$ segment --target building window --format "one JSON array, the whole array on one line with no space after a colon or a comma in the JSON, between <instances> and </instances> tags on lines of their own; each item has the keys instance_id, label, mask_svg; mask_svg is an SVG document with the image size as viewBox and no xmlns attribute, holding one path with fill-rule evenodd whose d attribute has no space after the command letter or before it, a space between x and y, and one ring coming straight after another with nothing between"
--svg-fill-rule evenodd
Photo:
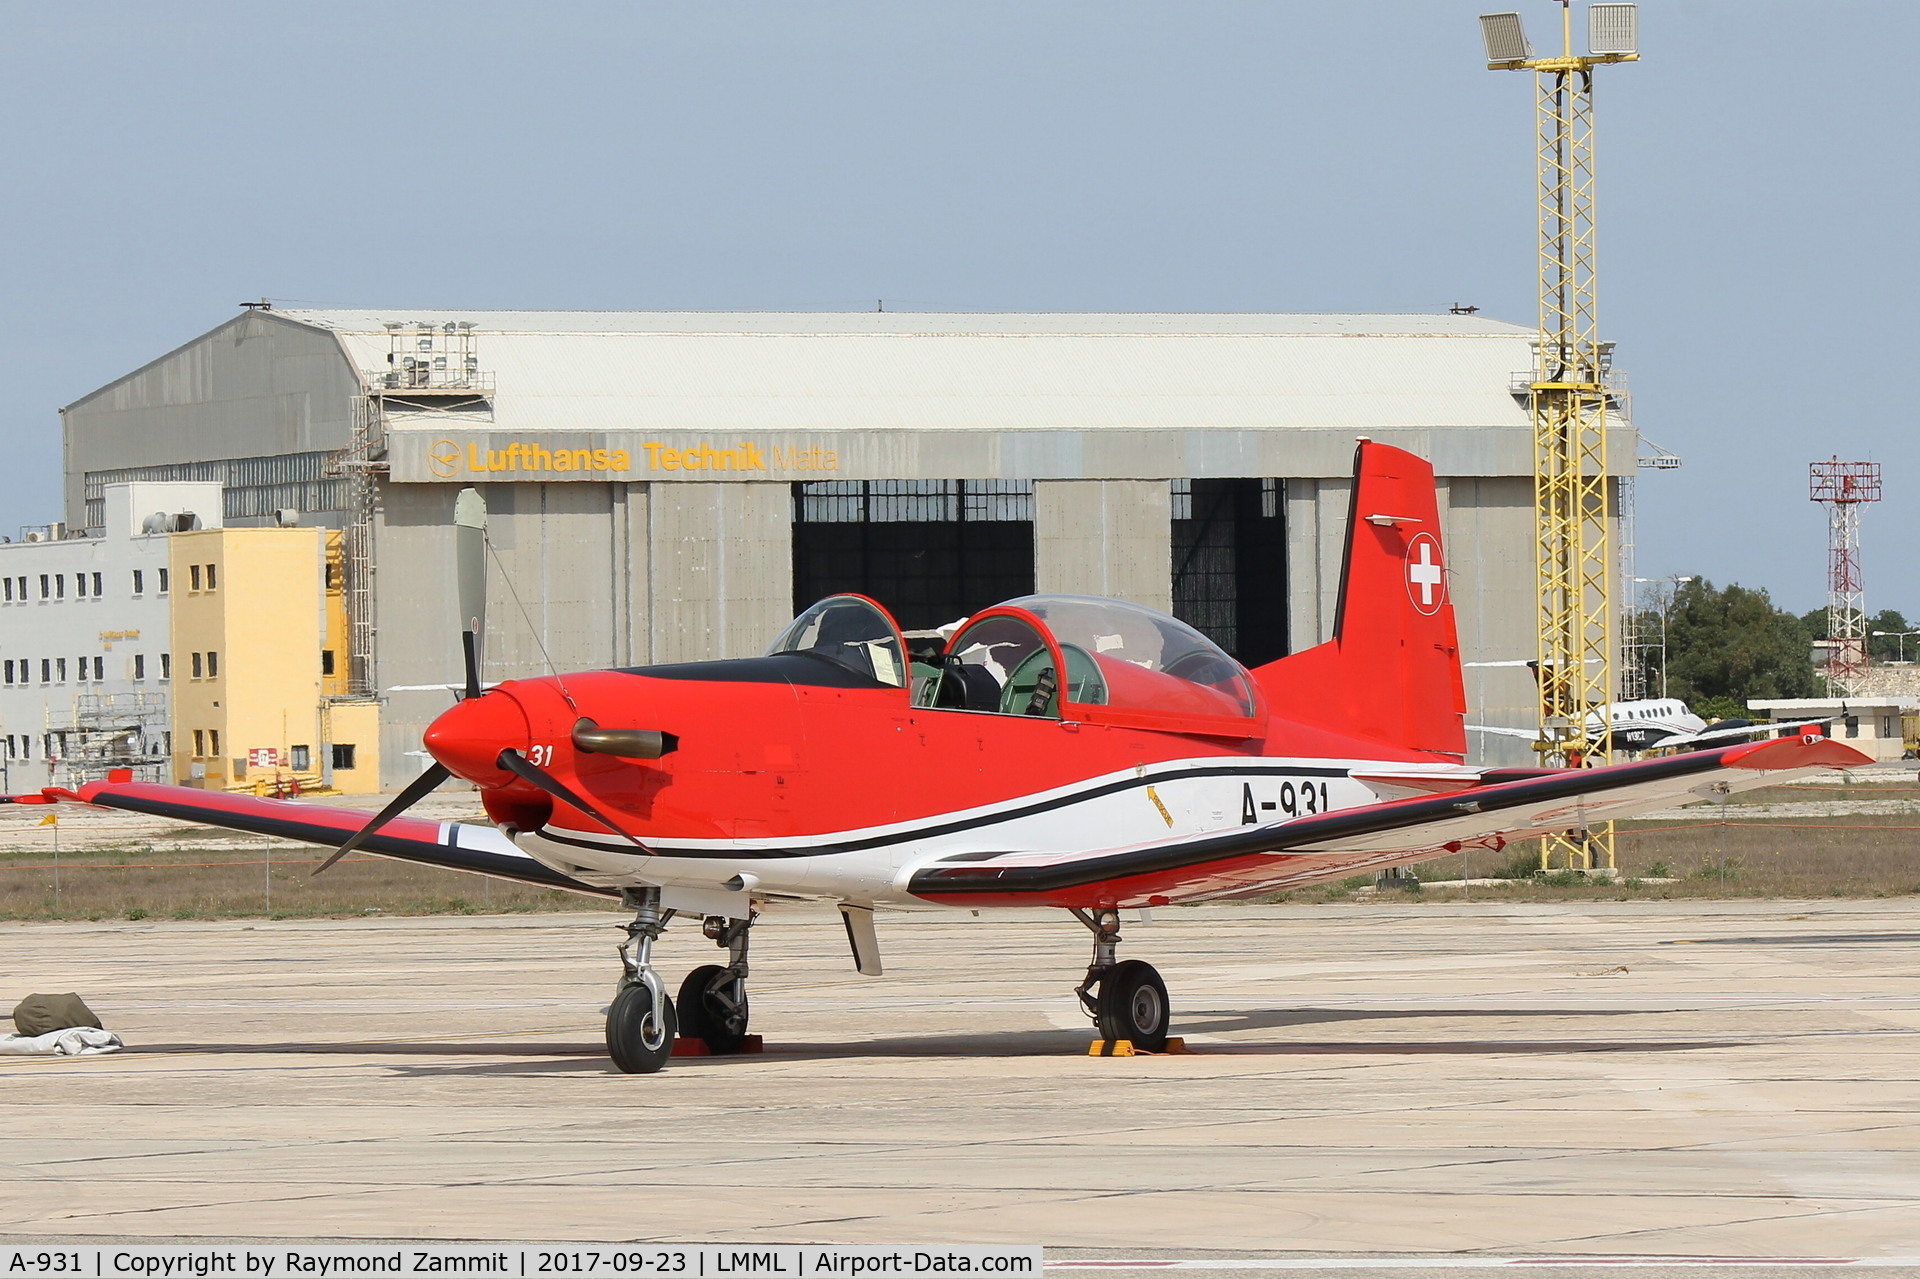
<instances>
[{"instance_id":1,"label":"building window","mask_svg":"<svg viewBox=\"0 0 1920 1279\"><path fill-rule=\"evenodd\" d=\"M217 565L209 563L206 567L206 589L210 591L217 589Z\"/></svg>"},{"instance_id":2,"label":"building window","mask_svg":"<svg viewBox=\"0 0 1920 1279\"><path fill-rule=\"evenodd\" d=\"M1284 482L1276 479L1175 479L1170 484L1172 573L1172 615L1194 627L1250 667L1284 656L1289 649L1285 558Z\"/></svg>"},{"instance_id":3,"label":"building window","mask_svg":"<svg viewBox=\"0 0 1920 1279\"><path fill-rule=\"evenodd\" d=\"M159 594L168 594L169 588L170 569L165 567L157 568L157 590Z\"/></svg>"},{"instance_id":4,"label":"building window","mask_svg":"<svg viewBox=\"0 0 1920 1279\"><path fill-rule=\"evenodd\" d=\"M210 756L218 756L220 753L220 737L219 730L216 729L212 730L208 730L209 734Z\"/></svg>"},{"instance_id":5,"label":"building window","mask_svg":"<svg viewBox=\"0 0 1920 1279\"><path fill-rule=\"evenodd\" d=\"M97 598L103 594L103 574L95 571L92 575L92 595Z\"/></svg>"},{"instance_id":6,"label":"building window","mask_svg":"<svg viewBox=\"0 0 1920 1279\"><path fill-rule=\"evenodd\" d=\"M204 730L195 729L193 733L195 757L204 757L205 749Z\"/></svg>"},{"instance_id":7,"label":"building window","mask_svg":"<svg viewBox=\"0 0 1920 1279\"><path fill-rule=\"evenodd\" d=\"M135 569L132 572L132 593L137 596L143 593L144 587L144 575L143 570Z\"/></svg>"},{"instance_id":8,"label":"building window","mask_svg":"<svg viewBox=\"0 0 1920 1279\"><path fill-rule=\"evenodd\" d=\"M207 678L218 678L218 654L214 651L208 651L206 655L207 661Z\"/></svg>"},{"instance_id":9,"label":"building window","mask_svg":"<svg viewBox=\"0 0 1920 1279\"><path fill-rule=\"evenodd\" d=\"M54 574L55 599L65 599L65 574Z\"/></svg>"},{"instance_id":10,"label":"building window","mask_svg":"<svg viewBox=\"0 0 1920 1279\"><path fill-rule=\"evenodd\" d=\"M18 599L24 603L29 597L28 586L28 577L23 575L18 578Z\"/></svg>"},{"instance_id":11,"label":"building window","mask_svg":"<svg viewBox=\"0 0 1920 1279\"><path fill-rule=\"evenodd\" d=\"M829 594L855 590L881 600L907 630L936 627L1008 598L1030 594L1034 591L1033 486L1029 481L967 480L813 481L792 486L794 599L796 613Z\"/></svg>"},{"instance_id":12,"label":"building window","mask_svg":"<svg viewBox=\"0 0 1920 1279\"><path fill-rule=\"evenodd\" d=\"M332 767L336 770L353 770L356 766L356 749L355 744L334 743L331 747L331 755Z\"/></svg>"},{"instance_id":13,"label":"building window","mask_svg":"<svg viewBox=\"0 0 1920 1279\"><path fill-rule=\"evenodd\" d=\"M51 591L50 584L51 580L48 574L40 574L40 598L43 600L50 598Z\"/></svg>"},{"instance_id":14,"label":"building window","mask_svg":"<svg viewBox=\"0 0 1920 1279\"><path fill-rule=\"evenodd\" d=\"M94 679L98 681L104 680L104 655L96 655L92 658Z\"/></svg>"},{"instance_id":15,"label":"building window","mask_svg":"<svg viewBox=\"0 0 1920 1279\"><path fill-rule=\"evenodd\" d=\"M40 659L41 665L41 684L52 683L52 666L51 659L44 659Z\"/></svg>"},{"instance_id":16,"label":"building window","mask_svg":"<svg viewBox=\"0 0 1920 1279\"><path fill-rule=\"evenodd\" d=\"M13 660L6 660L4 663L4 682L10 685L14 683L15 664Z\"/></svg>"},{"instance_id":17,"label":"building window","mask_svg":"<svg viewBox=\"0 0 1920 1279\"><path fill-rule=\"evenodd\" d=\"M82 682L87 681L89 674L89 663L86 655L81 655L77 660L77 679Z\"/></svg>"},{"instance_id":18,"label":"building window","mask_svg":"<svg viewBox=\"0 0 1920 1279\"><path fill-rule=\"evenodd\" d=\"M68 665L65 657L55 659L56 682L63 683L68 680Z\"/></svg>"},{"instance_id":19,"label":"building window","mask_svg":"<svg viewBox=\"0 0 1920 1279\"><path fill-rule=\"evenodd\" d=\"M190 591L198 591L202 589L202 570L200 564L190 565Z\"/></svg>"},{"instance_id":20,"label":"building window","mask_svg":"<svg viewBox=\"0 0 1920 1279\"><path fill-rule=\"evenodd\" d=\"M171 680L171 654L164 652L159 655L160 680Z\"/></svg>"},{"instance_id":21,"label":"building window","mask_svg":"<svg viewBox=\"0 0 1920 1279\"><path fill-rule=\"evenodd\" d=\"M76 590L76 597L85 598L88 593L88 582L87 575L83 572L75 574Z\"/></svg>"},{"instance_id":22,"label":"building window","mask_svg":"<svg viewBox=\"0 0 1920 1279\"><path fill-rule=\"evenodd\" d=\"M4 597L6 602L12 602L14 599L14 580L10 575L4 579Z\"/></svg>"},{"instance_id":23,"label":"building window","mask_svg":"<svg viewBox=\"0 0 1920 1279\"><path fill-rule=\"evenodd\" d=\"M171 731L169 730L163 733L164 749L164 753L171 756L172 752L172 748Z\"/></svg>"},{"instance_id":24,"label":"building window","mask_svg":"<svg viewBox=\"0 0 1920 1279\"><path fill-rule=\"evenodd\" d=\"M310 748L307 744L292 745L289 750L289 766L296 771L304 771L310 768Z\"/></svg>"},{"instance_id":25,"label":"building window","mask_svg":"<svg viewBox=\"0 0 1920 1279\"><path fill-rule=\"evenodd\" d=\"M190 654L190 677L196 679L203 678L204 669L203 656L201 652L195 651Z\"/></svg>"},{"instance_id":26,"label":"building window","mask_svg":"<svg viewBox=\"0 0 1920 1279\"><path fill-rule=\"evenodd\" d=\"M146 676L145 669L145 654L138 653L133 656L133 671L132 678L137 681L144 680Z\"/></svg>"}]
</instances>

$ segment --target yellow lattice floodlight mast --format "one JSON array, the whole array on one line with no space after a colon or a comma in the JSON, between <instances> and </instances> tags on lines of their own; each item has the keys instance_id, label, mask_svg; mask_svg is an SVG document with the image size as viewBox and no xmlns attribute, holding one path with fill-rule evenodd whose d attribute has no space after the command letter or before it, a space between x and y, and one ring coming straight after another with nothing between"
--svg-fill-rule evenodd
<instances>
[{"instance_id":1,"label":"yellow lattice floodlight mast","mask_svg":"<svg viewBox=\"0 0 1920 1279\"><path fill-rule=\"evenodd\" d=\"M1615 551L1610 534L1615 505L1608 470L1606 431L1608 345L1600 342L1597 330L1592 73L1598 64L1638 60L1635 4L1589 5L1589 54L1573 53L1571 3L1562 0L1563 53L1556 57L1534 57L1518 13L1483 14L1481 21L1490 70L1531 70L1536 74L1539 243L1539 334L1529 394L1534 428L1540 735L1534 747L1549 766L1581 766L1612 762L1611 707L1615 669ZM1590 869L1614 866L1611 824L1543 840L1542 868Z\"/></svg>"}]
</instances>

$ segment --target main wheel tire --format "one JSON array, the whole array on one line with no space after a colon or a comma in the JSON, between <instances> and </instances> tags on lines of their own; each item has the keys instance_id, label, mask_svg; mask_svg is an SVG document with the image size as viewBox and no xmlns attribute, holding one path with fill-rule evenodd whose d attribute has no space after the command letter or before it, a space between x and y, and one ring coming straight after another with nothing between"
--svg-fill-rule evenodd
<instances>
[{"instance_id":1,"label":"main wheel tire","mask_svg":"<svg viewBox=\"0 0 1920 1279\"><path fill-rule=\"evenodd\" d=\"M697 967L689 973L681 985L676 1003L680 1021L680 1032L688 1037L702 1039L714 1055L730 1055L738 1052L745 1041L750 1011L743 985L737 1009L713 988L728 972L723 966L709 964Z\"/></svg>"},{"instance_id":2,"label":"main wheel tire","mask_svg":"<svg viewBox=\"0 0 1920 1279\"><path fill-rule=\"evenodd\" d=\"M620 990L609 1009L606 1026L606 1042L610 1056L618 1069L625 1073L641 1074L657 1072L671 1056L677 1031L675 1012L672 1001L663 998L661 1008L655 1009L653 992L646 983L634 982Z\"/></svg>"},{"instance_id":3,"label":"main wheel tire","mask_svg":"<svg viewBox=\"0 0 1920 1279\"><path fill-rule=\"evenodd\" d=\"M1098 997L1098 1026L1101 1037L1106 1040L1130 1040L1138 1050L1160 1052L1166 1049L1170 1019L1170 1007L1165 984L1155 969L1144 961L1130 960L1116 965L1102 976Z\"/></svg>"}]
</instances>

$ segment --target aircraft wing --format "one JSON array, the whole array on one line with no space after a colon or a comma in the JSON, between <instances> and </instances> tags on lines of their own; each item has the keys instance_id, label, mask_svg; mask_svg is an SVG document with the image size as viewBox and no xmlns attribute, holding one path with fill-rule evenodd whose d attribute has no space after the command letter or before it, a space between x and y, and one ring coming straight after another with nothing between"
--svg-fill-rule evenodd
<instances>
[{"instance_id":1,"label":"aircraft wing","mask_svg":"<svg viewBox=\"0 0 1920 1279\"><path fill-rule=\"evenodd\" d=\"M1730 746L1594 769L1568 770L1438 795L1418 796L1204 836L1092 852L1042 853L971 852L936 858L913 869L906 887L916 896L953 905L1158 905L1256 895L1471 849L1501 850L1507 843L1772 784L1796 775L1872 762L1856 750L1820 735Z\"/></svg>"},{"instance_id":2,"label":"aircraft wing","mask_svg":"<svg viewBox=\"0 0 1920 1279\"><path fill-rule=\"evenodd\" d=\"M372 813L299 801L277 800L154 783L105 781L88 783L73 791L55 787L36 794L4 797L7 803L77 802L337 848L374 817ZM389 822L360 847L360 851L395 859L598 896L617 896L617 891L586 885L534 860L491 826L400 817Z\"/></svg>"}]
</instances>

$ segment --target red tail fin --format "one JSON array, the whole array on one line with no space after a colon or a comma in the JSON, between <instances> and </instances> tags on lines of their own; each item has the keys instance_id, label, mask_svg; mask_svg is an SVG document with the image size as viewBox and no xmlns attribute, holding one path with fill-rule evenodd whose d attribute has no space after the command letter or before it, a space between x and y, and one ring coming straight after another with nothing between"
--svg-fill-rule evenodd
<instances>
[{"instance_id":1,"label":"red tail fin","mask_svg":"<svg viewBox=\"0 0 1920 1279\"><path fill-rule=\"evenodd\" d=\"M1427 462L1403 450L1363 440L1357 452L1353 498L1334 638L1327 643L1262 666L1255 671L1275 717L1313 725L1405 749L1465 756L1464 691L1432 470Z\"/></svg>"}]
</instances>

